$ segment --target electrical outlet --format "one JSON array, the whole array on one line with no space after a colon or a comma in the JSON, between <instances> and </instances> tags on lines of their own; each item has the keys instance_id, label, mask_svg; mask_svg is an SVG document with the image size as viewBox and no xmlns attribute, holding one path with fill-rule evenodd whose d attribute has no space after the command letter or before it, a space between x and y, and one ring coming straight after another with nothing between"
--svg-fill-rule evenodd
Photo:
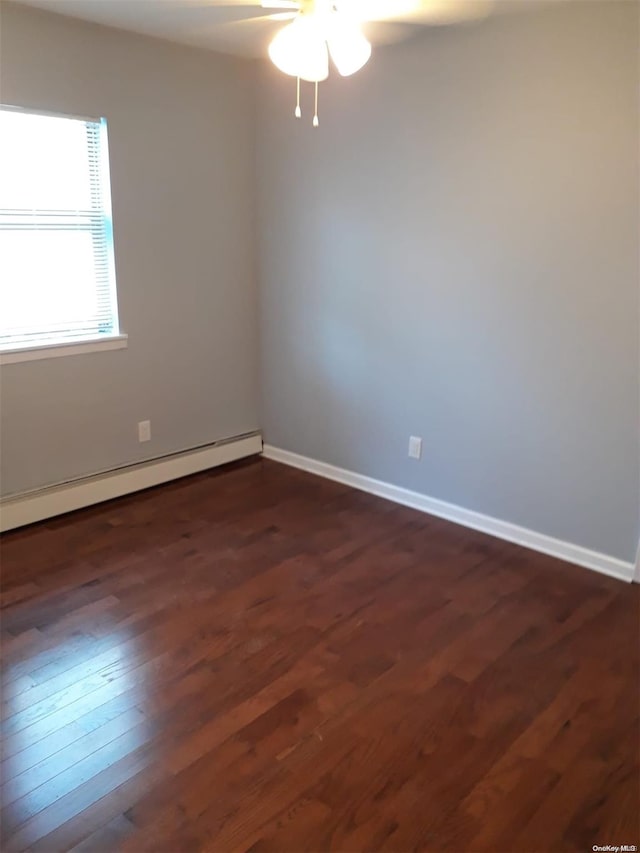
<instances>
[{"instance_id":1,"label":"electrical outlet","mask_svg":"<svg viewBox=\"0 0 640 853\"><path fill-rule=\"evenodd\" d=\"M408 457L415 459L420 459L422 452L422 438L414 436L410 436L409 441Z\"/></svg>"},{"instance_id":2,"label":"electrical outlet","mask_svg":"<svg viewBox=\"0 0 640 853\"><path fill-rule=\"evenodd\" d=\"M149 420L138 422L138 438L139 442L146 442L151 440L151 425Z\"/></svg>"}]
</instances>

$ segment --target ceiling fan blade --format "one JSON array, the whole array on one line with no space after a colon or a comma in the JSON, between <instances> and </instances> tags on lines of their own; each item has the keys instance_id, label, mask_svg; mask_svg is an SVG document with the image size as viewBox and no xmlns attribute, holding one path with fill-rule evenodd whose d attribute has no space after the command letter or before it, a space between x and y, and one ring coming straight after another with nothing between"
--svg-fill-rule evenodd
<instances>
[{"instance_id":1,"label":"ceiling fan blade","mask_svg":"<svg viewBox=\"0 0 640 853\"><path fill-rule=\"evenodd\" d=\"M262 24L270 24L276 22L288 21L292 20L298 16L298 11L284 12L278 12L278 13L258 15L251 17L245 17L228 22L222 26L228 27L243 26L250 25L254 26Z\"/></svg>"},{"instance_id":2,"label":"ceiling fan blade","mask_svg":"<svg viewBox=\"0 0 640 853\"><path fill-rule=\"evenodd\" d=\"M169 5L178 5L181 7L186 7L211 8L217 11L234 12L241 10L244 14L252 9L258 14L268 14L268 8L261 5L260 0L163 0Z\"/></svg>"},{"instance_id":3,"label":"ceiling fan blade","mask_svg":"<svg viewBox=\"0 0 640 853\"><path fill-rule=\"evenodd\" d=\"M413 25L439 25L484 18L490 13L494 5L494 0L340 0L339 8L363 22L388 22Z\"/></svg>"},{"instance_id":4,"label":"ceiling fan blade","mask_svg":"<svg viewBox=\"0 0 640 853\"><path fill-rule=\"evenodd\" d=\"M260 43L255 55L263 55L267 44L278 31L277 24L293 20L298 15L298 11L284 12L259 15L251 17L245 17L224 22L217 26L217 32L221 37L234 39L251 40L255 43Z\"/></svg>"},{"instance_id":5,"label":"ceiling fan blade","mask_svg":"<svg viewBox=\"0 0 640 853\"><path fill-rule=\"evenodd\" d=\"M267 6L261 6L259 0L219 0L179 0L182 7L187 6L202 13L209 11L210 15L215 16L210 18L210 22L216 26L225 26L244 23L255 23L259 21L285 21L296 17L299 12L298 4L292 5L291 9L278 6L273 8L279 10L274 12Z\"/></svg>"},{"instance_id":6,"label":"ceiling fan blade","mask_svg":"<svg viewBox=\"0 0 640 853\"><path fill-rule=\"evenodd\" d=\"M218 10L232 10L253 8L259 14L267 13L271 11L286 11L297 12L300 8L300 3L295 0L164 0L169 3L174 3L179 2L179 5L184 6L212 7Z\"/></svg>"},{"instance_id":7,"label":"ceiling fan blade","mask_svg":"<svg viewBox=\"0 0 640 853\"><path fill-rule=\"evenodd\" d=\"M181 5L194 6L203 6L214 7L220 9L232 9L246 7L253 7L257 9L261 8L260 0L181 0Z\"/></svg>"},{"instance_id":8,"label":"ceiling fan blade","mask_svg":"<svg viewBox=\"0 0 640 853\"><path fill-rule=\"evenodd\" d=\"M300 9L300 4L294 0L261 0L261 4L262 8L269 9L298 10Z\"/></svg>"},{"instance_id":9,"label":"ceiling fan blade","mask_svg":"<svg viewBox=\"0 0 640 853\"><path fill-rule=\"evenodd\" d=\"M385 21L373 21L362 24L362 31L371 44L375 46L389 45L404 41L416 35L419 31L418 27L414 25Z\"/></svg>"}]
</instances>

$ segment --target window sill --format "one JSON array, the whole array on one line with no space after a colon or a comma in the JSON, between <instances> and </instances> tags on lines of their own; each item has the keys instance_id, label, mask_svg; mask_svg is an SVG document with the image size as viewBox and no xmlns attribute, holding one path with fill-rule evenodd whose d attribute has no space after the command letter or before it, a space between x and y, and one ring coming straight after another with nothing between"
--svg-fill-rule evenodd
<instances>
[{"instance_id":1,"label":"window sill","mask_svg":"<svg viewBox=\"0 0 640 853\"><path fill-rule=\"evenodd\" d=\"M0 350L0 365L36 360L55 358L110 350L125 349L128 344L128 336L123 334L87 339L66 343L60 343L44 344L36 346Z\"/></svg>"}]
</instances>

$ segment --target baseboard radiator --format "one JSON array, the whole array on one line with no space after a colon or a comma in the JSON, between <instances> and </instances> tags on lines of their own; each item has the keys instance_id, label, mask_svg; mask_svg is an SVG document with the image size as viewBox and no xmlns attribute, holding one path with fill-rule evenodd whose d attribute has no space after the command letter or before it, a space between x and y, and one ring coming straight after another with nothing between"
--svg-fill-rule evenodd
<instances>
[{"instance_id":1,"label":"baseboard radiator","mask_svg":"<svg viewBox=\"0 0 640 853\"><path fill-rule=\"evenodd\" d=\"M263 452L261 433L256 431L195 448L156 458L21 494L8 496L0 501L0 531L6 531L132 493Z\"/></svg>"}]
</instances>

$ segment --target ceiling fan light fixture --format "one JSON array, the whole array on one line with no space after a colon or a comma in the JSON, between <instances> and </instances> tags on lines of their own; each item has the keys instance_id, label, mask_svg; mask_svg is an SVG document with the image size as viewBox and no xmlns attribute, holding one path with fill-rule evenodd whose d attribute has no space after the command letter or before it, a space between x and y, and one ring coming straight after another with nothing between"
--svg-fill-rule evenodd
<instances>
[{"instance_id":1,"label":"ceiling fan light fixture","mask_svg":"<svg viewBox=\"0 0 640 853\"><path fill-rule=\"evenodd\" d=\"M349 76L360 70L368 61L372 52L371 44L365 37L360 27L357 23L346 18L340 13L333 14L327 40L331 58L341 76Z\"/></svg>"},{"instance_id":2,"label":"ceiling fan light fixture","mask_svg":"<svg viewBox=\"0 0 640 853\"><path fill-rule=\"evenodd\" d=\"M270 45L268 50L271 60L277 68L287 75L298 77L309 82L319 82L328 79L329 70L327 45L321 29L316 26L311 15L300 15L291 23L278 32Z\"/></svg>"}]
</instances>

